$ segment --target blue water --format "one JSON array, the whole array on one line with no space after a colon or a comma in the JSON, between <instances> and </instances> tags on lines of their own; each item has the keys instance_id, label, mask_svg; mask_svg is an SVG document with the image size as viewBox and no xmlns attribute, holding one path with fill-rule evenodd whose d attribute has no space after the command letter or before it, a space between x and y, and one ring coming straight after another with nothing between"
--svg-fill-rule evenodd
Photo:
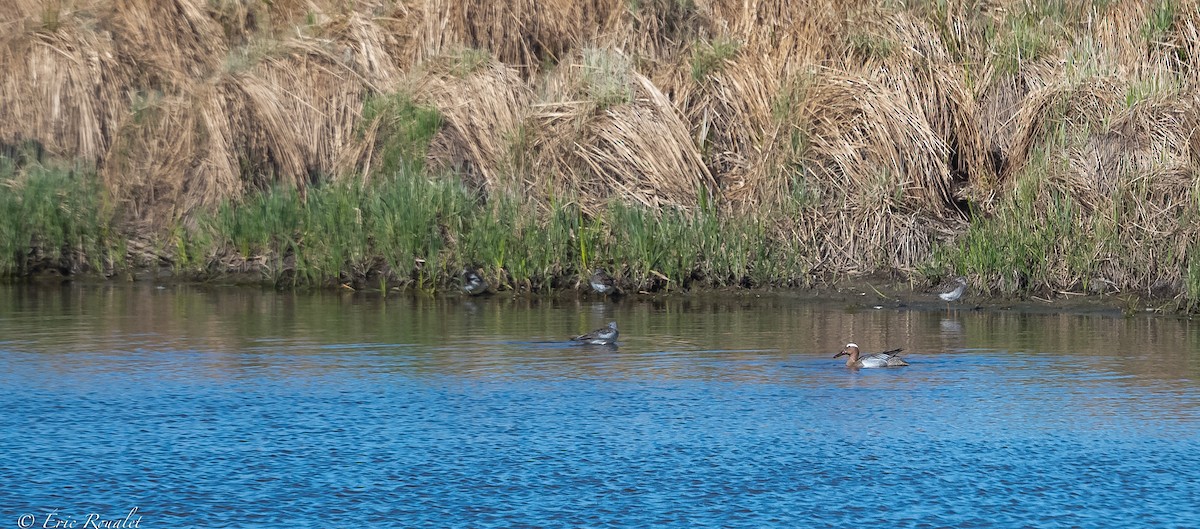
<instances>
[{"instance_id":1,"label":"blue water","mask_svg":"<svg viewBox=\"0 0 1200 529\"><path fill-rule=\"evenodd\" d=\"M242 292L69 289L47 293L0 290L0 525L22 528L63 521L138 519L141 527L1043 527L1200 527L1200 333L1187 321L1109 315L856 309L795 299L603 303L419 300ZM910 368L850 371L832 357L849 335L869 350L905 346ZM569 346L561 338L601 326L611 318L623 323L618 348Z\"/></svg>"}]
</instances>

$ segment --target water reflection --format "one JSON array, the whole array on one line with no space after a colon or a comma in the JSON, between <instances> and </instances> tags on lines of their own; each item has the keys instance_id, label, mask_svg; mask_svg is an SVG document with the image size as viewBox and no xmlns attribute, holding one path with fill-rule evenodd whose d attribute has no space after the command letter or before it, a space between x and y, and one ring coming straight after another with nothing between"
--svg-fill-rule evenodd
<instances>
[{"instance_id":1,"label":"water reflection","mask_svg":"<svg viewBox=\"0 0 1200 529\"><path fill-rule=\"evenodd\" d=\"M215 369L254 366L270 354L313 355L312 365L321 366L321 357L408 357L415 347L426 353L403 362L453 375L465 364L515 365L550 355L572 360L595 352L565 347L565 339L616 320L621 326L620 358L613 367L679 354L698 360L824 360L852 340L868 351L904 347L908 358L928 364L948 355L967 362L984 351L1015 355L1045 355L1043 368L1075 376L1110 370L1139 380L1196 381L1200 334L1189 320L1155 317L1124 318L1111 315L972 311L856 310L834 303L814 303L791 296L693 296L640 302L629 299L616 303L589 299L467 298L419 298L347 293L281 293L240 288L178 286L167 288L70 285L51 289L8 286L0 290L6 316L0 318L0 334L7 349L98 353L75 358L90 368L107 364L105 358L115 352L204 356ZM691 364L663 376L691 376ZM289 373L303 373L298 364ZM767 369L763 377L778 376Z\"/></svg>"},{"instance_id":2,"label":"water reflection","mask_svg":"<svg viewBox=\"0 0 1200 529\"><path fill-rule=\"evenodd\" d=\"M0 482L26 484L0 491L0 504L20 511L86 504L128 509L134 501L157 525L238 526L330 521L330 511L375 504L366 526L653 525L886 527L947 526L1196 526L1194 474L1200 471L1200 334L1189 320L1090 313L874 309L783 295L684 296L654 300L387 297L349 293L296 293L186 286L155 288L69 285L57 289L0 287L0 470ZM852 371L831 356L850 340L871 351L905 347L909 368ZM568 337L617 321L622 333L616 347L572 344ZM80 426L104 428L104 436L54 435ZM883 495L915 500L882 507L871 499Z\"/></svg>"}]
</instances>

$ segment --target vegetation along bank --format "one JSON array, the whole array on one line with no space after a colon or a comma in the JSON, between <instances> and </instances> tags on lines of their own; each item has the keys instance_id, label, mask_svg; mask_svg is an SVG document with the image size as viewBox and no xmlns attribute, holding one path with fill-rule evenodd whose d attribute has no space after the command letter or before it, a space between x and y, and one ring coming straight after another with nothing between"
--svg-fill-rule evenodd
<instances>
[{"instance_id":1,"label":"vegetation along bank","mask_svg":"<svg viewBox=\"0 0 1200 529\"><path fill-rule=\"evenodd\" d=\"M249 277L285 286L452 289L464 267L477 268L499 290L534 291L574 288L597 267L610 270L626 290L668 291L700 287L805 286L880 273L921 288L963 274L975 290L1004 295L1117 294L1154 298L1186 310L1200 306L1200 14L1197 0L937 0L889 1L597 0L356 0L0 0L0 275L16 278L85 274L124 278L152 272L191 278Z\"/></svg>"}]
</instances>

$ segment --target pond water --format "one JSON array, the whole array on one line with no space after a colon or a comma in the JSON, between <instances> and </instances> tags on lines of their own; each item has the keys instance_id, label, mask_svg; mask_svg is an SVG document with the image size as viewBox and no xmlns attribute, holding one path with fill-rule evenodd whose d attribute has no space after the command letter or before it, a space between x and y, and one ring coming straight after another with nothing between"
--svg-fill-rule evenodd
<instances>
[{"instance_id":1,"label":"pond water","mask_svg":"<svg viewBox=\"0 0 1200 529\"><path fill-rule=\"evenodd\" d=\"M384 527L1200 527L1200 329L1193 321L1162 317L996 310L949 311L944 306L875 308L786 294L677 297L661 300L419 298L346 293L276 293L243 288L70 285L59 287L0 287L0 527L83 527L105 521L116 527ZM909 368L853 371L832 356L849 340L870 351L904 347ZM616 348L569 345L564 339L616 320L622 334Z\"/></svg>"}]
</instances>

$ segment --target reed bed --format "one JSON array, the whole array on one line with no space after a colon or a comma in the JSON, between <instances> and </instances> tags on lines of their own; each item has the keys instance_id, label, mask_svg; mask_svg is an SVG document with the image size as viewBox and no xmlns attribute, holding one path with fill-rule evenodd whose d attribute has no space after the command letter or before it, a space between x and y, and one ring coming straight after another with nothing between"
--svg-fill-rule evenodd
<instances>
[{"instance_id":1,"label":"reed bed","mask_svg":"<svg viewBox=\"0 0 1200 529\"><path fill-rule=\"evenodd\" d=\"M701 285L791 285L882 272L923 287L951 274L968 274L976 287L1004 294L1131 293L1193 307L1200 303L1200 192L1199 9L1197 0L836 2L711 0L454 2L170 0L0 1L0 137L9 209L22 211L41 200L22 194L46 182L96 193L95 205L69 209L98 213L95 227L67 227L48 212L32 223L7 216L8 274L28 274L36 262L86 262L94 270L118 268L138 252L194 270L257 270L276 284L346 284L445 288L463 266L479 266L500 289L539 290L572 287L596 265L612 269L633 290L678 289ZM71 178L42 170L50 159L67 161ZM122 250L117 238L154 251ZM39 156L19 154L29 144Z\"/></svg>"},{"instance_id":2,"label":"reed bed","mask_svg":"<svg viewBox=\"0 0 1200 529\"><path fill-rule=\"evenodd\" d=\"M773 239L765 224L752 219L726 219L713 208L661 210L615 202L597 216L586 215L578 201L557 199L546 205L511 195L486 200L455 178L432 179L402 171L365 186L358 182L339 183L312 190L305 201L292 188L277 188L240 204L227 203L200 220L207 245L192 241L190 251L212 253L229 271L246 270L262 272L261 280L283 286L310 285L343 285L358 288L438 290L457 286L458 272L467 267L479 270L497 290L540 291L577 287L597 266L611 271L626 287L635 291L678 290L695 286L757 286L797 284L804 271L786 259L786 242Z\"/></svg>"},{"instance_id":3,"label":"reed bed","mask_svg":"<svg viewBox=\"0 0 1200 529\"><path fill-rule=\"evenodd\" d=\"M114 230L113 211L93 175L78 167L42 163L35 149L20 149L0 158L0 276L23 276L64 278L79 273L108 274L125 262L124 239Z\"/></svg>"}]
</instances>

